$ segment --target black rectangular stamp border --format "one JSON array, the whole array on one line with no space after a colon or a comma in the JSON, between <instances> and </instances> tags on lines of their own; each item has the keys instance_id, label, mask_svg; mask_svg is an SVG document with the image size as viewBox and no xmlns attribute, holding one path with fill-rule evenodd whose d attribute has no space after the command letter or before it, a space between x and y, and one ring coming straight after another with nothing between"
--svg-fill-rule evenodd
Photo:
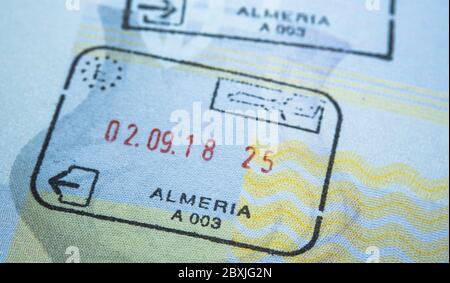
<instances>
[{"instance_id":1,"label":"black rectangular stamp border","mask_svg":"<svg viewBox=\"0 0 450 283\"><path fill-rule=\"evenodd\" d=\"M149 31L170 34L177 34L193 36L201 36L219 39L237 40L276 45L295 47L311 49L355 55L368 57L388 61L392 61L394 58L395 34L395 20L397 0L389 0L389 11L390 19L388 19L387 32L387 44L385 52L379 52L379 53L360 50L338 48L327 46L323 46L311 44L306 44L257 38L253 37L235 36L222 34L206 33L190 31L183 31L172 29L165 29L154 27L133 26L130 24L131 6L133 0L126 0L126 4L123 15L122 22L122 29L134 31Z\"/></svg>"},{"instance_id":2,"label":"black rectangular stamp border","mask_svg":"<svg viewBox=\"0 0 450 283\"><path fill-rule=\"evenodd\" d=\"M31 192L35 200L42 206L51 210L91 217L96 219L142 227L201 239L216 243L267 253L271 255L290 257L301 255L314 247L319 237L326 201L337 149L339 139L343 120L342 110L336 100L328 94L322 91L278 81L268 78L260 77L239 72L182 60L178 60L166 57L109 46L97 46L86 49L78 54L74 59L72 63L66 80L64 86L64 92L60 96L41 149L30 179L30 186ZM290 251L277 250L273 249L202 234L195 232L191 232L167 227L159 225L135 221L102 214L98 214L50 204L43 200L40 196L37 189L37 181L43 161L53 133L55 129L63 105L66 98L65 92L70 88L71 81L74 75L76 68L82 57L95 50L107 50L161 60L168 61L174 63L187 65L193 67L206 69L212 71L220 72L288 87L312 92L325 97L331 102L337 113L337 121L323 186L318 209L319 214L316 218L313 234L311 240L305 245L298 250Z\"/></svg>"}]
</instances>

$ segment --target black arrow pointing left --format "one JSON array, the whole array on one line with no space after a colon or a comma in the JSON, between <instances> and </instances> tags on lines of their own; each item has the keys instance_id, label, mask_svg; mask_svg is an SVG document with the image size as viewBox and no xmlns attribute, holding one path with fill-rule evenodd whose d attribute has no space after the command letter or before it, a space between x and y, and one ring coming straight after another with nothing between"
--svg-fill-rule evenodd
<instances>
[{"instance_id":1,"label":"black arrow pointing left","mask_svg":"<svg viewBox=\"0 0 450 283\"><path fill-rule=\"evenodd\" d=\"M99 171L94 169L72 165L66 170L50 178L48 181L54 192L59 196L58 199L61 203L82 207L87 207L90 203L91 198L96 184L99 176ZM68 201L64 200L64 195L62 190L66 188L71 189L83 189L87 191L87 195L83 203ZM81 188L81 185L77 183L64 180L65 177L70 175L74 171L81 171L87 174L86 178L90 178L88 187L84 188Z\"/></svg>"}]
</instances>

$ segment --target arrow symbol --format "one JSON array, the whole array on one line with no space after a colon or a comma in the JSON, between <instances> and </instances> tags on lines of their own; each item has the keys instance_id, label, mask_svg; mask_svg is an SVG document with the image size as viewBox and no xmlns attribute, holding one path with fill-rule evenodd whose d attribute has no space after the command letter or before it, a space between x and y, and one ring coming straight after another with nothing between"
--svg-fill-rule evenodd
<instances>
[{"instance_id":1,"label":"arrow symbol","mask_svg":"<svg viewBox=\"0 0 450 283\"><path fill-rule=\"evenodd\" d=\"M58 175L49 179L49 183L55 192L55 193L60 194L61 194L61 190L60 187L66 187L74 189L78 189L80 186L80 185L75 183L69 182L62 180L58 179L61 177Z\"/></svg>"},{"instance_id":2,"label":"arrow symbol","mask_svg":"<svg viewBox=\"0 0 450 283\"><path fill-rule=\"evenodd\" d=\"M96 183L98 178L99 172L98 170L82 167L77 166L73 165L66 170L50 178L48 182L55 193L59 196L58 200L62 203L64 203L76 206L84 207L88 206ZM70 199L70 196L65 197L63 192L68 190L67 189L75 190L79 190L82 195L83 195L84 199L81 204L79 200L65 200L68 198Z\"/></svg>"},{"instance_id":3,"label":"arrow symbol","mask_svg":"<svg viewBox=\"0 0 450 283\"><path fill-rule=\"evenodd\" d=\"M171 15L177 11L176 7L169 1L171 0L162 0L162 1L164 4L164 6L151 5L145 4L140 4L139 3L138 8L144 10L158 11L162 11L163 12L159 17L163 19L166 19ZM148 17L144 17L145 20Z\"/></svg>"}]
</instances>

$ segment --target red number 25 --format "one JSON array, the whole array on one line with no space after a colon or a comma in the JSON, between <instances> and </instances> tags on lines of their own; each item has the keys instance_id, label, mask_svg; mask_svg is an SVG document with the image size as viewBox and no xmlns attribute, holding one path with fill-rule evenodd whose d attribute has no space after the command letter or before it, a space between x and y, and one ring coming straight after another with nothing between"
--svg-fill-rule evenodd
<instances>
[{"instance_id":1,"label":"red number 25","mask_svg":"<svg viewBox=\"0 0 450 283\"><path fill-rule=\"evenodd\" d=\"M266 151L263 158L263 161L269 165L265 168L261 168L261 172L266 173L268 173L272 171L273 166L273 162L270 158L270 155L274 153L270 151ZM256 150L255 147L251 146L248 146L246 149L247 152L251 151L251 153L249 157L242 163L242 167L245 169L250 169L250 163L256 154Z\"/></svg>"}]
</instances>

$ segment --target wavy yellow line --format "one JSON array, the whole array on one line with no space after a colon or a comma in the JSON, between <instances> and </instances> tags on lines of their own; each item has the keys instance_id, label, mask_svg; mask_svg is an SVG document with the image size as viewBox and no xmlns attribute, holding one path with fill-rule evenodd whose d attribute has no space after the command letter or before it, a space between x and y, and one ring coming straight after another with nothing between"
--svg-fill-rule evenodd
<instances>
[{"instance_id":1,"label":"wavy yellow line","mask_svg":"<svg viewBox=\"0 0 450 283\"><path fill-rule=\"evenodd\" d=\"M345 202L359 212L361 216L367 219L377 219L391 215L395 215L403 217L420 230L429 231L428 226L442 225L448 221L449 210L448 206L433 210L428 210L421 207L412 201L410 197L401 193L390 193L382 197L368 197L361 193L355 185L349 182L344 181L331 184L327 200L330 203Z\"/></svg>"},{"instance_id":2,"label":"wavy yellow line","mask_svg":"<svg viewBox=\"0 0 450 283\"><path fill-rule=\"evenodd\" d=\"M314 215L308 215L299 209L289 201L279 201L261 206L257 206L251 205L252 216L250 220L244 219L240 219L241 224L250 229L258 229L280 223L288 227L298 235L304 238L310 237L316 219ZM372 221L371 217L364 217L371 214L366 212L358 214L356 219L351 215L344 211L332 212L325 211L324 216L324 223L331 225L324 235L329 234L336 233L350 225L360 225L361 221L368 222ZM409 222L423 232L428 233L448 230L448 207L437 213L429 214L429 223L422 224L417 221L413 222ZM396 231L401 231L406 235L413 234L399 222L397 223L387 223L376 228L372 229L368 229L361 226L361 230L383 230L387 224L396 226Z\"/></svg>"},{"instance_id":3,"label":"wavy yellow line","mask_svg":"<svg viewBox=\"0 0 450 283\"><path fill-rule=\"evenodd\" d=\"M284 257L283 260L285 262L298 263L336 263L334 262L348 263L359 262L360 260L353 256L350 252L346 247L339 243L326 243L303 254L299 256L293 257ZM261 261L264 258L268 255L263 253L258 253L243 249L237 248L233 248L232 253L238 258L240 262L245 262L249 263ZM397 262L401 262L401 259L398 257L387 256L382 256L381 262L388 262L392 263Z\"/></svg>"},{"instance_id":4,"label":"wavy yellow line","mask_svg":"<svg viewBox=\"0 0 450 283\"><path fill-rule=\"evenodd\" d=\"M401 249L404 254L413 260L418 262L423 261L430 261L431 258L434 261L443 261L448 259L448 239L442 239L422 245L419 247L414 247L409 248L409 244L396 246ZM233 240L244 242L250 242L255 245L272 248L273 249L285 251L292 251L298 249L298 245L294 242L286 235L279 232L275 232L256 239L250 239L237 232L233 234ZM337 258L333 261L345 261L340 258L341 255L335 253L335 245L338 243L329 243L327 247L334 247L328 249L323 246L319 246L314 248L302 255L295 258L298 259L304 259L310 255L315 262L322 261L313 253L321 253L324 257L335 256ZM375 246L381 249L385 247L392 247L394 243L390 242L388 238L386 238L387 241L373 242L362 242L353 247L363 252L369 247ZM239 249L237 255L244 253L244 255L250 253L257 254L254 252L245 251ZM349 252L348 258L352 258L351 262L357 260ZM348 249L341 245L343 251L348 251Z\"/></svg>"},{"instance_id":5,"label":"wavy yellow line","mask_svg":"<svg viewBox=\"0 0 450 283\"><path fill-rule=\"evenodd\" d=\"M289 201L276 201L266 205L259 206L248 204L244 197L240 197L240 204L247 204L251 209L251 219L239 219L240 223L244 226L250 229L260 229L267 226L278 224L290 227L296 234L303 238L310 238L316 222L316 216L312 215L308 215L299 209Z\"/></svg>"},{"instance_id":6,"label":"wavy yellow line","mask_svg":"<svg viewBox=\"0 0 450 283\"><path fill-rule=\"evenodd\" d=\"M397 163L381 168L372 167L359 156L350 152L338 152L336 159L336 166L334 169L340 172L349 172L367 186L372 187L384 187L395 183L404 185L410 188L419 195L427 199L435 200L444 198L448 198L449 181L448 177L437 180L433 180L423 177L413 168L409 165L404 163Z\"/></svg>"},{"instance_id":7,"label":"wavy yellow line","mask_svg":"<svg viewBox=\"0 0 450 283\"><path fill-rule=\"evenodd\" d=\"M403 217L410 223L418 229L425 232L434 231L448 223L448 215L449 211L448 206L433 210L428 210L421 207L414 203L407 195L400 193L390 193L381 197L371 197L363 195L354 184L346 181L341 181L330 184L329 193L327 199L327 205L337 203L341 203L352 207L354 211L357 211L361 217L367 220L378 219L392 215ZM321 188L312 186L296 172L287 169L271 176L259 176L251 171L244 176L244 188L251 196L259 198L273 196L281 191L292 193L304 204L309 207L314 209L318 206L320 198Z\"/></svg>"},{"instance_id":8,"label":"wavy yellow line","mask_svg":"<svg viewBox=\"0 0 450 283\"><path fill-rule=\"evenodd\" d=\"M300 263L336 263L334 262L348 263L359 262L360 260L353 256L348 249L339 243L327 243L319 247L313 249L299 256L293 257L284 257L283 262ZM248 250L237 248L233 248L232 253L238 258L240 262L249 263L261 261L262 259L267 257L267 254L261 253L256 253ZM389 256L382 256L380 262L398 263L402 262L401 257ZM438 258L432 261L442 261L445 259ZM426 259L421 260L427 262L432 260Z\"/></svg>"},{"instance_id":9,"label":"wavy yellow line","mask_svg":"<svg viewBox=\"0 0 450 283\"><path fill-rule=\"evenodd\" d=\"M444 238L444 237L435 241L423 242L414 237L413 235L400 226L394 223L390 223L383 226L383 230L379 228L375 229L363 229L357 225L349 225L344 231L340 231L337 233L342 233L344 237L348 239L353 246L363 251L367 246L388 247L397 247L403 251L407 255L412 258L425 257L431 257L442 253L448 255L448 247L449 241L448 236Z\"/></svg>"},{"instance_id":10,"label":"wavy yellow line","mask_svg":"<svg viewBox=\"0 0 450 283\"><path fill-rule=\"evenodd\" d=\"M303 178L296 172L290 169L286 169L269 176L263 176L251 171L247 172L244 176L244 180L243 187L251 194L258 197L266 197L281 192L286 192L294 194L306 205L313 207L318 205L322 193L322 189L311 184Z\"/></svg>"},{"instance_id":11,"label":"wavy yellow line","mask_svg":"<svg viewBox=\"0 0 450 283\"><path fill-rule=\"evenodd\" d=\"M421 230L427 232L441 231L448 230L448 207L434 211L425 211L409 202L406 210L397 206L403 202L398 197L406 197L399 194L392 194L394 201L386 198L376 198L372 205L369 202L370 212L367 207L361 206L361 199L354 193L359 191L352 183L340 182L338 188L331 187L329 199L339 202L346 201L355 206L354 210L359 212L357 220L343 212L325 213L321 236L331 236L335 234L339 234L346 238L356 247L362 249L371 245L382 247L386 245L399 247L404 253L413 258L428 256L433 256L437 253L436 249L430 249L430 245L435 247L437 242L440 249L448 247L448 237L430 243L421 241L399 223L388 223L373 229L364 228L358 222L373 218L375 214L378 218L387 215L402 215ZM264 177L261 179L271 179L269 185L281 186L284 190L288 187L296 188L299 198L308 194L302 194L305 182L292 177L292 172L288 171L289 177L280 182L277 178L283 179L281 175ZM264 213L260 218L256 219L255 224L241 223L249 228L261 227L272 225L280 212L276 209L270 209L271 203L257 208ZM248 183L244 181L244 186L249 193L266 194L273 195L273 191L266 190L255 177L259 177L254 173L248 173L254 175ZM295 221L299 217L292 217L293 221L283 222L296 233L305 239L305 226ZM283 210L293 210L289 213L283 212L287 215L302 215L301 211L287 201L277 201L275 208L283 207ZM351 197L345 197L350 192ZM291 182L295 183L287 186ZM331 192L335 192L334 196Z\"/></svg>"},{"instance_id":12,"label":"wavy yellow line","mask_svg":"<svg viewBox=\"0 0 450 283\"><path fill-rule=\"evenodd\" d=\"M396 163L383 167L377 168L370 165L361 157L351 152L338 152L336 156L333 172L337 172L351 174L369 188L380 188L395 184L403 185L409 188L419 196L427 200L436 200L448 198L449 190L449 178L447 177L435 180L429 179L424 177L416 170L409 165L404 163ZM287 161L293 161L305 168L308 172L314 176L323 176L326 169L328 159L313 152L309 149L307 145L299 141L291 141L282 145L272 159L273 159L275 166Z\"/></svg>"},{"instance_id":13,"label":"wavy yellow line","mask_svg":"<svg viewBox=\"0 0 450 283\"><path fill-rule=\"evenodd\" d=\"M351 243L355 248L363 252L368 248L366 247L375 246L381 249L385 247L390 247L395 246L402 250L402 252L414 261L422 261L431 258L439 258L443 259L448 258L448 238L444 239L440 239L432 242L426 243L409 239L405 239L403 234L394 231L389 233L387 228L386 231L381 231L380 235L376 230L373 235L361 236L364 232L359 231L352 231L351 236L347 233L344 235ZM275 232L267 234L258 238L249 238L236 231L232 234L233 240L244 242L250 242L255 245L272 248L273 249L285 251L291 251L299 248L297 244L287 235L281 232ZM320 249L323 247L320 246L312 249Z\"/></svg>"}]
</instances>

